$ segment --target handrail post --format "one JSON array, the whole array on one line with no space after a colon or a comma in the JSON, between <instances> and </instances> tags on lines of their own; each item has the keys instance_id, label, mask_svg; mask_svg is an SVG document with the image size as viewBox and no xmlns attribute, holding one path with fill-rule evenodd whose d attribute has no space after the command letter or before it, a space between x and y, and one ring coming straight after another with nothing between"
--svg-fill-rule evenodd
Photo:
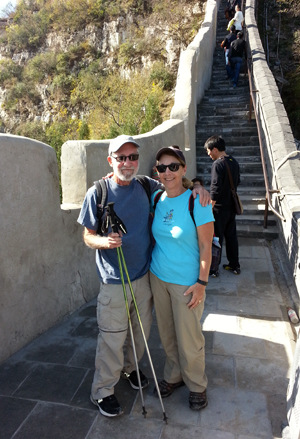
<instances>
[{"instance_id":1,"label":"handrail post","mask_svg":"<svg viewBox=\"0 0 300 439\"><path fill-rule=\"evenodd\" d=\"M267 228L268 216L268 198L266 193L265 205L264 218L264 228Z\"/></svg>"}]
</instances>

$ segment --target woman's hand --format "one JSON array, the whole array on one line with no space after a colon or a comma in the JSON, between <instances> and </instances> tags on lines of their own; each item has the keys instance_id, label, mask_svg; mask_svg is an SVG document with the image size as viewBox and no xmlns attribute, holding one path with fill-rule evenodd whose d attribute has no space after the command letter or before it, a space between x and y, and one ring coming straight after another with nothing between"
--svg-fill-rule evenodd
<instances>
[{"instance_id":1,"label":"woman's hand","mask_svg":"<svg viewBox=\"0 0 300 439\"><path fill-rule=\"evenodd\" d=\"M186 292L185 291L184 296L186 296L190 294L192 294L192 295L191 299L187 305L189 309L193 309L198 307L200 305L204 298L205 290L205 286L198 283L193 284L195 285L190 286Z\"/></svg>"}]
</instances>

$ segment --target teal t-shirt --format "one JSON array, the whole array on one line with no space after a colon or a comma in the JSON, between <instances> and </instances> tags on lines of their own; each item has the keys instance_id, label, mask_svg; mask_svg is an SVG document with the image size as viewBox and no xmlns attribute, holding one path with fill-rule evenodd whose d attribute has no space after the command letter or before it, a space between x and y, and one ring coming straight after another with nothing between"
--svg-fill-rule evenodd
<instances>
[{"instance_id":1,"label":"teal t-shirt","mask_svg":"<svg viewBox=\"0 0 300 439\"><path fill-rule=\"evenodd\" d=\"M152 254L150 271L163 281L180 285L191 285L195 283L199 275L199 267L200 263L197 231L188 208L191 191L188 190L176 198L168 198L165 191L156 205L155 214L152 226L152 232L156 242ZM194 216L197 227L209 222L214 221L211 204L203 208L199 202L199 195L194 201ZM152 195L152 204L155 196L157 192Z\"/></svg>"}]
</instances>

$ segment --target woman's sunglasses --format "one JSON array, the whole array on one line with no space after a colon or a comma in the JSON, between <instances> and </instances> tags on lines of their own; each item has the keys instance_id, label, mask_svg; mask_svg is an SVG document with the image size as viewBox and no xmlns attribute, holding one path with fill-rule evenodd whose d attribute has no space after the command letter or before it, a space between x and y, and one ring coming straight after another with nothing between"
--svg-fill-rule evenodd
<instances>
[{"instance_id":1,"label":"woman's sunglasses","mask_svg":"<svg viewBox=\"0 0 300 439\"><path fill-rule=\"evenodd\" d=\"M165 172L168 167L170 171L174 172L178 171L180 166L184 166L182 164L178 163L170 163L169 165L159 164L161 165L156 165L156 168L159 173L163 173Z\"/></svg>"}]
</instances>

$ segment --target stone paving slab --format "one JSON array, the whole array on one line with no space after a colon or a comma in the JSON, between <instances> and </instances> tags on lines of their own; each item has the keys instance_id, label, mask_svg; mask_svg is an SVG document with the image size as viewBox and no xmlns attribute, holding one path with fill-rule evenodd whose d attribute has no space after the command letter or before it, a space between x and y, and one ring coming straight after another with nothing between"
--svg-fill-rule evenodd
<instances>
[{"instance_id":1,"label":"stone paving slab","mask_svg":"<svg viewBox=\"0 0 300 439\"><path fill-rule=\"evenodd\" d=\"M158 398L153 395L154 383L148 358L146 353L140 363L140 367L150 378L150 385L143 393L148 417L143 418L139 393L132 389L126 380L120 379L114 391L124 410L124 414L121 418L110 419L103 417L89 399L94 370L94 358L97 334L96 311L96 298L68 319L51 329L0 365L0 439L71 438L76 439L136 438L159 439L195 438L200 439L268 439L281 437L281 422L286 419L286 395L294 344L291 326L287 318L283 297L273 267L268 242L244 239L240 242L242 275L236 276L221 268L219 277L209 281L202 325L206 341L206 368L208 379L208 407L200 412L192 412L188 406L189 390L185 387L177 389L171 397L163 400L168 421L166 426ZM149 342L149 346L157 378L162 380L165 357L158 334L155 313L153 313L153 321Z\"/></svg>"}]
</instances>

